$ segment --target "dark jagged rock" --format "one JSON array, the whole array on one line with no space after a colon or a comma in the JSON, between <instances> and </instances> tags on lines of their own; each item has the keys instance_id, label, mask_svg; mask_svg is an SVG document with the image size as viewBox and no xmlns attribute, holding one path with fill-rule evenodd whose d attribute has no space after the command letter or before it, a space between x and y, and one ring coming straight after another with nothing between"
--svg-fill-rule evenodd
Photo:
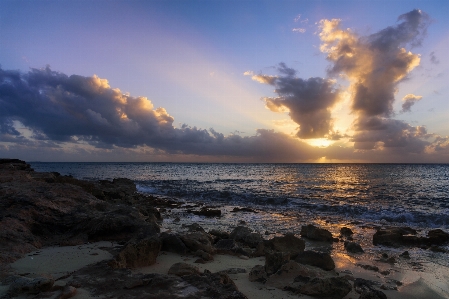
<instances>
[{"instance_id":1,"label":"dark jagged rock","mask_svg":"<svg viewBox=\"0 0 449 299\"><path fill-rule=\"evenodd\" d=\"M374 285L376 284L375 282L368 280L360 278L356 278L354 282L354 289L357 293L361 294L359 298L366 299L387 299L387 297L382 291L375 289Z\"/></svg>"},{"instance_id":2,"label":"dark jagged rock","mask_svg":"<svg viewBox=\"0 0 449 299\"><path fill-rule=\"evenodd\" d=\"M221 215L221 210L217 209L202 208L202 209L198 211L193 211L193 210L190 212L196 215L204 216L209 217L220 217Z\"/></svg>"},{"instance_id":3,"label":"dark jagged rock","mask_svg":"<svg viewBox=\"0 0 449 299\"><path fill-rule=\"evenodd\" d=\"M161 240L156 237L151 237L142 240L130 241L120 252L109 264L112 268L130 268L145 267L154 264L161 248Z\"/></svg>"},{"instance_id":4,"label":"dark jagged rock","mask_svg":"<svg viewBox=\"0 0 449 299\"><path fill-rule=\"evenodd\" d=\"M186 246L178 236L174 234L171 234L164 232L159 235L162 242L161 250L164 251L172 252L180 254L185 254L188 252L188 248Z\"/></svg>"},{"instance_id":5,"label":"dark jagged rock","mask_svg":"<svg viewBox=\"0 0 449 299\"><path fill-rule=\"evenodd\" d=\"M175 263L170 268L169 267L168 274L183 277L181 276L196 274L200 274L200 272L198 268L189 264L185 263Z\"/></svg>"},{"instance_id":6,"label":"dark jagged rock","mask_svg":"<svg viewBox=\"0 0 449 299\"><path fill-rule=\"evenodd\" d=\"M303 237L313 240L330 242L334 241L332 235L328 230L316 227L316 226L310 224L306 226L302 226L300 234Z\"/></svg>"},{"instance_id":7,"label":"dark jagged rock","mask_svg":"<svg viewBox=\"0 0 449 299\"><path fill-rule=\"evenodd\" d=\"M242 208L234 207L232 211L231 209L231 212L243 212L258 213L258 212L250 208L244 207Z\"/></svg>"},{"instance_id":8,"label":"dark jagged rock","mask_svg":"<svg viewBox=\"0 0 449 299\"><path fill-rule=\"evenodd\" d=\"M353 231L350 228L346 227L342 227L340 230L340 232L341 236L348 237L353 235Z\"/></svg>"},{"instance_id":9,"label":"dark jagged rock","mask_svg":"<svg viewBox=\"0 0 449 299\"><path fill-rule=\"evenodd\" d=\"M317 277L323 278L328 277L332 274L328 271L325 271L319 268L307 265L300 264L290 259L288 262L282 265L276 273L269 275L269 276L265 284L268 286L275 287L280 289L284 289L286 287L295 287L295 279L299 276L309 278L305 280Z\"/></svg>"},{"instance_id":10,"label":"dark jagged rock","mask_svg":"<svg viewBox=\"0 0 449 299\"><path fill-rule=\"evenodd\" d=\"M335 264L330 254L326 253L319 252L313 251L305 251L301 253L295 258L295 261L301 264L312 265L310 266L315 266L327 271L335 269Z\"/></svg>"},{"instance_id":11,"label":"dark jagged rock","mask_svg":"<svg viewBox=\"0 0 449 299\"><path fill-rule=\"evenodd\" d=\"M206 252L212 254L215 252L215 248L212 244L212 239L207 233L199 231L195 231L197 232L192 232L180 235L180 238L182 241L190 251L194 252L198 250L201 250Z\"/></svg>"},{"instance_id":12,"label":"dark jagged rock","mask_svg":"<svg viewBox=\"0 0 449 299\"><path fill-rule=\"evenodd\" d=\"M314 297L325 298L340 299L346 296L352 289L350 282L344 277L335 277L323 278L315 277L304 283L299 289L299 293L312 296Z\"/></svg>"},{"instance_id":13,"label":"dark jagged rock","mask_svg":"<svg viewBox=\"0 0 449 299\"><path fill-rule=\"evenodd\" d=\"M351 253L364 253L364 251L362 247L358 244L358 243L347 241L344 242L344 247L346 250L347 251Z\"/></svg>"},{"instance_id":14,"label":"dark jagged rock","mask_svg":"<svg viewBox=\"0 0 449 299\"><path fill-rule=\"evenodd\" d=\"M281 252L267 252L265 256L265 272L269 275L270 275L278 271L281 267L283 265L289 261L290 259L290 255L289 253Z\"/></svg>"},{"instance_id":15,"label":"dark jagged rock","mask_svg":"<svg viewBox=\"0 0 449 299\"><path fill-rule=\"evenodd\" d=\"M257 247L259 243L263 243L263 239L261 235L258 233L251 233L247 235L246 235L243 240L243 243L247 245L251 248L255 248Z\"/></svg>"},{"instance_id":16,"label":"dark jagged rock","mask_svg":"<svg viewBox=\"0 0 449 299\"><path fill-rule=\"evenodd\" d=\"M159 233L159 227L154 218L150 219L128 204L124 203L118 204L94 197L91 192L95 186L92 182L81 181L68 177L59 176L53 173L42 174L48 179L40 179L38 174L25 167L10 167L10 162L4 162L0 168L0 228L0 262L10 262L21 257L24 253L32 251L43 246L58 245L70 245L81 244L88 241L110 240L115 241L127 241L136 236L149 236ZM113 185L122 186L129 185L128 180L115 180ZM138 203L139 207L152 206L151 201ZM53 181L47 182L49 177Z\"/></svg>"},{"instance_id":17,"label":"dark jagged rock","mask_svg":"<svg viewBox=\"0 0 449 299\"><path fill-rule=\"evenodd\" d=\"M167 299L179 299L183 298L196 299L208 298L227 299L246 299L247 297L239 291L232 280L226 273L211 273L207 271L203 273L193 273L181 276L158 274L153 273L149 274L134 273L127 269L111 269L106 262L101 262L86 267L73 273L70 285L78 285L89 292L91 296L96 297L100 296L107 298L127 298L132 299L143 298L158 299L162 298Z\"/></svg>"},{"instance_id":18,"label":"dark jagged rock","mask_svg":"<svg viewBox=\"0 0 449 299\"><path fill-rule=\"evenodd\" d=\"M17 277L12 283L9 288L8 292L10 296L15 297L22 294L37 294L41 292L47 291L51 289L55 281L51 278L45 277L30 278L24 277Z\"/></svg>"},{"instance_id":19,"label":"dark jagged rock","mask_svg":"<svg viewBox=\"0 0 449 299\"><path fill-rule=\"evenodd\" d=\"M217 241L224 239L229 239L230 234L228 232L222 231L215 229L213 229L209 231L209 234L215 237L215 242L219 242Z\"/></svg>"},{"instance_id":20,"label":"dark jagged rock","mask_svg":"<svg viewBox=\"0 0 449 299\"><path fill-rule=\"evenodd\" d=\"M280 237L275 237L271 239L264 242L265 248L266 250L270 250L280 252L288 253L293 259L299 254L304 251L305 243L303 239L297 238L293 233L289 233L284 236Z\"/></svg>"},{"instance_id":21,"label":"dark jagged rock","mask_svg":"<svg viewBox=\"0 0 449 299\"><path fill-rule=\"evenodd\" d=\"M267 279L267 274L265 270L265 267L261 265L255 265L251 270L249 274L249 280L252 282L256 282L254 281L265 283Z\"/></svg>"},{"instance_id":22,"label":"dark jagged rock","mask_svg":"<svg viewBox=\"0 0 449 299\"><path fill-rule=\"evenodd\" d=\"M392 227L388 228L379 229L373 236L373 245L382 245L396 247L403 246L407 246L420 247L427 248L433 245L441 245L447 243L449 240L449 234L445 232L440 229L430 230L427 235L427 237L422 237L416 236L417 231L411 228L405 227Z\"/></svg>"},{"instance_id":23,"label":"dark jagged rock","mask_svg":"<svg viewBox=\"0 0 449 299\"><path fill-rule=\"evenodd\" d=\"M237 241L244 241L245 237L252 233L252 230L245 226L237 226L230 234L229 238L233 239Z\"/></svg>"}]
</instances>

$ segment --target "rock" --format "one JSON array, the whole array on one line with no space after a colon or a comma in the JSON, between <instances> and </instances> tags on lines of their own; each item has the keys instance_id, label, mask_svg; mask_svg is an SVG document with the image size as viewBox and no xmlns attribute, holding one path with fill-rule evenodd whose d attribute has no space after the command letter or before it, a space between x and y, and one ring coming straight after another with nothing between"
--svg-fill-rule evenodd
<instances>
[{"instance_id":1,"label":"rock","mask_svg":"<svg viewBox=\"0 0 449 299\"><path fill-rule=\"evenodd\" d=\"M292 260L291 260L281 266L277 272L271 275L267 273L269 276L265 284L265 285L282 289L292 285L298 276L309 278L308 279L316 277L326 277L329 275L328 272L312 266L299 264Z\"/></svg>"},{"instance_id":2,"label":"rock","mask_svg":"<svg viewBox=\"0 0 449 299\"><path fill-rule=\"evenodd\" d=\"M387 299L387 297L382 291L376 290L368 290L370 291L366 291L362 292L358 299Z\"/></svg>"},{"instance_id":3,"label":"rock","mask_svg":"<svg viewBox=\"0 0 449 299\"><path fill-rule=\"evenodd\" d=\"M231 235L227 232L222 231L215 229L213 229L209 231L209 234L216 237L216 241L218 241L222 239L229 239L229 235Z\"/></svg>"},{"instance_id":4,"label":"rock","mask_svg":"<svg viewBox=\"0 0 449 299\"><path fill-rule=\"evenodd\" d=\"M408 251L405 251L399 255L401 257L406 259L410 259L410 255Z\"/></svg>"},{"instance_id":5,"label":"rock","mask_svg":"<svg viewBox=\"0 0 449 299\"><path fill-rule=\"evenodd\" d=\"M203 273L192 272L182 276L152 273L146 274L134 272L128 269L112 269L108 267L106 262L100 262L85 267L72 274L72 280L71 285L79 285L88 290L91 297L112 298L142 298L157 299L161 298L168 299L202 298L233 299L246 299L247 297L239 291L233 282L226 273L210 273L208 270Z\"/></svg>"},{"instance_id":6,"label":"rock","mask_svg":"<svg viewBox=\"0 0 449 299\"><path fill-rule=\"evenodd\" d=\"M243 242L245 244L252 248L257 248L258 244L263 242L263 240L262 236L258 233L250 233L244 237Z\"/></svg>"},{"instance_id":7,"label":"rock","mask_svg":"<svg viewBox=\"0 0 449 299\"><path fill-rule=\"evenodd\" d=\"M227 253L227 252L231 253L236 251L235 250L239 247L238 246L234 239L223 239L221 240L220 240L214 245L218 252L223 253Z\"/></svg>"},{"instance_id":8,"label":"rock","mask_svg":"<svg viewBox=\"0 0 449 299\"><path fill-rule=\"evenodd\" d=\"M299 292L302 294L313 296L313 297L326 298L340 299L346 296L352 289L350 282L344 277L335 277L323 278L315 277L306 282L299 288Z\"/></svg>"},{"instance_id":9,"label":"rock","mask_svg":"<svg viewBox=\"0 0 449 299\"><path fill-rule=\"evenodd\" d=\"M354 282L354 288L357 293L361 294L359 298L366 299L387 299L387 296L381 291L377 290L374 288L375 282L367 280L360 278L356 278Z\"/></svg>"},{"instance_id":10,"label":"rock","mask_svg":"<svg viewBox=\"0 0 449 299\"><path fill-rule=\"evenodd\" d=\"M223 271L227 274L233 274L246 273L246 269L242 268L230 268Z\"/></svg>"},{"instance_id":11,"label":"rock","mask_svg":"<svg viewBox=\"0 0 449 299\"><path fill-rule=\"evenodd\" d=\"M281 252L267 252L265 258L265 272L269 275L270 275L276 272L280 269L283 264L287 263L290 259L290 255L289 253Z\"/></svg>"},{"instance_id":12,"label":"rock","mask_svg":"<svg viewBox=\"0 0 449 299\"><path fill-rule=\"evenodd\" d=\"M246 237L253 232L248 227L242 226L238 226L231 232L229 237L234 240L243 242Z\"/></svg>"},{"instance_id":13,"label":"rock","mask_svg":"<svg viewBox=\"0 0 449 299\"><path fill-rule=\"evenodd\" d=\"M342 227L340 230L341 237L342 236L348 237L353 235L353 231L350 228L346 227Z\"/></svg>"},{"instance_id":14,"label":"rock","mask_svg":"<svg viewBox=\"0 0 449 299\"><path fill-rule=\"evenodd\" d=\"M397 246L401 246L409 244L416 242L419 242L419 238L415 236L417 231L411 228L405 227L392 227L388 228L379 229L373 236L373 244L376 245Z\"/></svg>"},{"instance_id":15,"label":"rock","mask_svg":"<svg viewBox=\"0 0 449 299\"><path fill-rule=\"evenodd\" d=\"M193 232L185 234L180 236L180 238L189 250L194 252L198 250L201 250L206 252L212 254L216 251L215 250L211 242L211 238L207 233L199 231L195 231L197 232Z\"/></svg>"},{"instance_id":16,"label":"rock","mask_svg":"<svg viewBox=\"0 0 449 299\"><path fill-rule=\"evenodd\" d=\"M160 238L162 242L161 250L164 251L172 252L180 254L185 254L188 252L188 248L186 246L178 236L174 234L170 234L165 232L160 234Z\"/></svg>"},{"instance_id":17,"label":"rock","mask_svg":"<svg viewBox=\"0 0 449 299\"><path fill-rule=\"evenodd\" d=\"M51 289L55 281L51 278L44 277L30 278L22 277L18 277L10 285L8 293L13 297L17 296L21 294L37 294L41 292L47 291Z\"/></svg>"},{"instance_id":18,"label":"rock","mask_svg":"<svg viewBox=\"0 0 449 299\"><path fill-rule=\"evenodd\" d=\"M351 253L364 253L364 251L362 247L357 243L348 241L346 241L345 240L344 245L345 250Z\"/></svg>"},{"instance_id":19,"label":"rock","mask_svg":"<svg viewBox=\"0 0 449 299\"><path fill-rule=\"evenodd\" d=\"M192 211L193 214L202 216L211 217L220 217L221 215L221 210L211 209L207 208L203 208L199 211Z\"/></svg>"},{"instance_id":20,"label":"rock","mask_svg":"<svg viewBox=\"0 0 449 299\"><path fill-rule=\"evenodd\" d=\"M445 232L440 229L433 229L435 230L430 230L427 235L429 244L434 245L441 245L449 241L449 234Z\"/></svg>"},{"instance_id":21,"label":"rock","mask_svg":"<svg viewBox=\"0 0 449 299\"><path fill-rule=\"evenodd\" d=\"M168 274L172 275L181 276L196 274L200 274L200 272L198 268L189 264L185 263L175 263L169 268L168 273Z\"/></svg>"},{"instance_id":22,"label":"rock","mask_svg":"<svg viewBox=\"0 0 449 299\"><path fill-rule=\"evenodd\" d=\"M141 240L129 242L111 262L110 260L110 266L114 268L132 268L143 267L148 266L154 264L161 248L162 243L160 239L156 237L152 237Z\"/></svg>"},{"instance_id":23,"label":"rock","mask_svg":"<svg viewBox=\"0 0 449 299\"><path fill-rule=\"evenodd\" d=\"M206 233L204 229L198 224L197 223L193 223L189 225L184 224L181 226L186 227L187 227L189 232L199 232Z\"/></svg>"},{"instance_id":24,"label":"rock","mask_svg":"<svg viewBox=\"0 0 449 299\"><path fill-rule=\"evenodd\" d=\"M291 233L289 233L284 236L280 237L275 237L271 239L264 242L266 249L270 249L274 251L287 253L290 254L291 258L295 258L299 253L303 252L305 247L305 243L303 239L298 238Z\"/></svg>"},{"instance_id":25,"label":"rock","mask_svg":"<svg viewBox=\"0 0 449 299\"><path fill-rule=\"evenodd\" d=\"M376 266L365 264L358 264L360 263L356 264L356 266L358 266L366 270L368 270L378 272L379 270L380 269Z\"/></svg>"},{"instance_id":26,"label":"rock","mask_svg":"<svg viewBox=\"0 0 449 299\"><path fill-rule=\"evenodd\" d=\"M252 282L256 282L254 281L265 283L267 279L267 274L265 270L265 267L261 265L255 265L251 270L249 274L249 280Z\"/></svg>"},{"instance_id":27,"label":"rock","mask_svg":"<svg viewBox=\"0 0 449 299\"><path fill-rule=\"evenodd\" d=\"M72 297L76 295L77 291L78 290L74 287L69 285L66 285L62 290L60 295L59 295L58 299L67 299Z\"/></svg>"},{"instance_id":28,"label":"rock","mask_svg":"<svg viewBox=\"0 0 449 299\"><path fill-rule=\"evenodd\" d=\"M213 256L210 254L202 250L198 250L193 254L198 257L199 257L205 261L210 261L214 260Z\"/></svg>"},{"instance_id":29,"label":"rock","mask_svg":"<svg viewBox=\"0 0 449 299\"><path fill-rule=\"evenodd\" d=\"M258 212L250 208L244 207L242 208L234 207L233 210L229 211L232 212L245 212L258 213Z\"/></svg>"},{"instance_id":30,"label":"rock","mask_svg":"<svg viewBox=\"0 0 449 299\"><path fill-rule=\"evenodd\" d=\"M317 226L311 225L310 224L306 226L302 226L300 234L303 237L305 237L312 240L323 241L330 242L334 241L332 235L328 230L316 227Z\"/></svg>"},{"instance_id":31,"label":"rock","mask_svg":"<svg viewBox=\"0 0 449 299\"><path fill-rule=\"evenodd\" d=\"M301 253L295 258L295 262L302 264L308 265L315 266L327 271L335 269L335 264L333 260L330 255L331 254L313 251L305 251Z\"/></svg>"}]
</instances>

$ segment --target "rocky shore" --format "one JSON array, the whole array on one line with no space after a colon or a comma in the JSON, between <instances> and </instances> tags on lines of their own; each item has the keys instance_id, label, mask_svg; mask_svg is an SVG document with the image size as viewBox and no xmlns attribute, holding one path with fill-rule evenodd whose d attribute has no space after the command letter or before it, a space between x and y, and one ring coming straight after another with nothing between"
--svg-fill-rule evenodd
<instances>
[{"instance_id":1,"label":"rocky shore","mask_svg":"<svg viewBox=\"0 0 449 299\"><path fill-rule=\"evenodd\" d=\"M415 278L431 277L400 266L420 264L410 257L409 250L417 248L445 255L449 234L441 229L433 229L423 233L407 227L377 227L371 238L372 245L394 249L371 259L361 258L366 249L353 238L354 233L350 227L341 226L337 235L314 224L303 225L299 234L272 234L254 230L243 222L235 227L208 228L180 217L187 214L220 220L224 213L258 213L246 207L235 208L228 212L224 209L139 194L134 183L126 178L118 178L111 181L84 181L54 173L37 173L23 161L15 159L0 159L0 298L7 298L104 298L294 298L447 298L448 283L430 279L438 287L432 287ZM178 225L164 226L164 220L167 216L171 218L169 223ZM334 250L334 244L340 244L343 252Z\"/></svg>"}]
</instances>

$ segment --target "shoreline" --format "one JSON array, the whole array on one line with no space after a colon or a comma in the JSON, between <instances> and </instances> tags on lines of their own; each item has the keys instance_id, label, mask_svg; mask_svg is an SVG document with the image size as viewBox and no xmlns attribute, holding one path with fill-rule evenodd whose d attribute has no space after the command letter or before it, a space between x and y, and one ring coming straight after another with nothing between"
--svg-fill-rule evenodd
<instances>
[{"instance_id":1,"label":"shoreline","mask_svg":"<svg viewBox=\"0 0 449 299\"><path fill-rule=\"evenodd\" d=\"M206 269L213 273L225 270L222 265L244 265L245 273L226 274L235 284L237 289L249 298L299 298L292 292L304 290L304 283L290 283L288 291L257 282L251 282L248 278L252 268L258 264L267 268L265 256L272 249L259 252L259 257L253 256L257 250L257 246L275 238L282 238L286 232L293 232L296 237L304 242L305 251L329 253L335 264L331 277L346 277L352 291L340 298L357 298L361 295L354 286L357 278L375 282L371 289L383 293L389 298L421 298L425 295L434 298L449 298L449 286L445 279L449 276L449 268L426 260L423 266L420 255L421 250L414 246L388 247L371 244L373 235L379 227L373 227L357 231L357 226L350 227L355 231L349 236L338 236L336 232L348 223L341 223L331 231L332 241L318 241L301 234L303 223L298 223L295 229L266 232L259 228L240 239L228 237L238 227L258 227L256 221L265 220L278 216L262 211L231 211L238 206L206 206L195 203L181 203L165 199L135 194L135 184L121 179L102 185L58 176L50 173L32 173L22 162L15 166L0 169L2 188L8 191L9 200L17 195L26 196L17 190L32 186L27 196L41 195L38 208L49 204L44 194L59 193L52 200L60 203L58 212L67 212L62 219L78 217L75 210L68 209L82 203L92 208L95 212L83 211L89 215L80 220L93 219L91 225L96 225L105 219L105 215L121 217L120 223L134 232L120 231L109 232L111 227L119 228L113 220L94 230L78 223L60 235L51 235L51 225L42 229L41 236L32 235L35 239L31 246L41 246L38 252L16 252L23 257L12 263L4 263L0 298L7 298L14 278L50 275L54 276L53 291L42 291L47 295L59 297L65 288L75 288L74 298L92 298L91 290L73 282L78 273L100 271L92 265L102 265L102 271L112 271L100 262L117 260L117 256L127 245L153 238L159 239L160 247L151 265L124 268L132 269L130 273L138 278L147 275L163 275L165 280L170 266L180 261L198 267L202 273ZM186 245L185 236L209 239L210 246L199 249L191 245L184 254L173 253L173 248L167 250L163 236L180 239ZM59 280L55 268L50 262L62 258L58 264L77 265L81 268L66 268L62 270L67 277ZM217 251L217 241L233 239L236 252L227 249L227 255ZM343 243L354 240L366 250L361 254L347 252ZM43 264L50 268L35 269L28 263L20 262L27 258L38 257L44 260ZM429 248L435 250L435 255L445 257L445 247L439 246ZM246 239L250 235L260 241L255 245ZM404 251L410 251L411 259L399 257ZM314 223L318 229L336 224ZM315 266L308 266L300 271L318 271ZM415 242L427 242L431 237L421 237ZM381 251L395 261L380 258ZM200 277L212 278L209 274L194 273ZM114 214L114 206L120 206L121 212ZM16 234L20 235L20 227L14 227ZM112 245L98 245L100 240ZM297 262L290 259L289 264L296 266ZM301 298L309 298L307 294L301 293ZM227 238L220 236L218 232L227 234ZM23 213L23 209L16 209L17 214ZM219 209L220 215L211 216ZM35 217L32 213L21 216ZM52 243L67 246L55 247ZM123 270L115 270L119 276ZM27 298L33 295L21 294ZM283 219L290 222L296 219ZM1 222L4 227L9 223ZM248 220L242 224L242 218ZM276 267L285 265L285 261ZM146 231L142 232L142 224ZM204 260L195 263L200 258ZM66 250L65 254L59 253Z\"/></svg>"}]
</instances>

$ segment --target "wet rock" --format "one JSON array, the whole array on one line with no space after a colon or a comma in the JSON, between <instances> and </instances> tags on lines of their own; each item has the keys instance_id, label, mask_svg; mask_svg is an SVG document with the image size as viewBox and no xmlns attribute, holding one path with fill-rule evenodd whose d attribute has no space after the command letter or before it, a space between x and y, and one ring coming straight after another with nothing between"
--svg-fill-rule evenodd
<instances>
[{"instance_id":1,"label":"wet rock","mask_svg":"<svg viewBox=\"0 0 449 299\"><path fill-rule=\"evenodd\" d=\"M172 252L180 254L185 254L188 252L188 248L186 246L178 236L174 234L170 234L165 232L160 234L160 238L162 242L161 250L164 251Z\"/></svg>"},{"instance_id":2,"label":"wet rock","mask_svg":"<svg viewBox=\"0 0 449 299\"><path fill-rule=\"evenodd\" d=\"M130 268L143 267L148 266L154 264L161 248L162 243L160 239L156 237L152 237L141 240L133 241L128 243L112 261L110 261L109 265L114 268Z\"/></svg>"},{"instance_id":3,"label":"wet rock","mask_svg":"<svg viewBox=\"0 0 449 299\"><path fill-rule=\"evenodd\" d=\"M196 274L200 274L200 272L198 268L189 264L185 263L175 263L169 268L168 273L168 274L172 275L181 276Z\"/></svg>"},{"instance_id":4,"label":"wet rock","mask_svg":"<svg viewBox=\"0 0 449 299\"><path fill-rule=\"evenodd\" d=\"M18 277L10 285L8 293L13 297L17 296L21 294L37 294L41 292L47 291L51 289L55 281L51 278L45 277L30 278L22 277Z\"/></svg>"},{"instance_id":5,"label":"wet rock","mask_svg":"<svg viewBox=\"0 0 449 299\"><path fill-rule=\"evenodd\" d=\"M340 299L344 297L352 290L352 286L350 282L346 278L342 277L336 277L322 278L316 277L311 279L302 285L299 289L299 293L315 297L323 298L327 298Z\"/></svg>"},{"instance_id":6,"label":"wet rock","mask_svg":"<svg viewBox=\"0 0 449 299\"><path fill-rule=\"evenodd\" d=\"M357 243L355 242L346 241L345 240L344 245L345 250L351 253L364 253L364 251L362 247Z\"/></svg>"},{"instance_id":7,"label":"wet rock","mask_svg":"<svg viewBox=\"0 0 449 299\"><path fill-rule=\"evenodd\" d=\"M206 233L204 229L197 223L193 223L191 224L183 224L182 226L187 228L189 232L199 232Z\"/></svg>"},{"instance_id":8,"label":"wet rock","mask_svg":"<svg viewBox=\"0 0 449 299\"><path fill-rule=\"evenodd\" d=\"M255 265L251 270L249 274L249 280L252 282L256 282L254 281L265 283L267 279L267 274L265 270L265 267L261 265Z\"/></svg>"},{"instance_id":9,"label":"wet rock","mask_svg":"<svg viewBox=\"0 0 449 299\"><path fill-rule=\"evenodd\" d=\"M298 238L291 233L289 233L284 236L280 237L275 237L271 239L264 242L265 248L268 250L272 250L274 251L288 253L294 259L299 253L303 252L305 247L305 243L303 239Z\"/></svg>"},{"instance_id":10,"label":"wet rock","mask_svg":"<svg viewBox=\"0 0 449 299\"><path fill-rule=\"evenodd\" d=\"M195 231L197 232L193 232L181 235L180 238L189 250L194 252L198 250L201 250L206 252L212 254L216 251L215 250L211 242L211 238L207 233L199 231Z\"/></svg>"},{"instance_id":11,"label":"wet rock","mask_svg":"<svg viewBox=\"0 0 449 299\"><path fill-rule=\"evenodd\" d=\"M198 250L193 254L198 257L199 257L205 261L210 261L214 260L213 256L210 254L202 250Z\"/></svg>"},{"instance_id":12,"label":"wet rock","mask_svg":"<svg viewBox=\"0 0 449 299\"><path fill-rule=\"evenodd\" d=\"M231 209L231 212L245 212L258 213L258 212L250 208L244 207L242 208L234 207L232 211Z\"/></svg>"},{"instance_id":13,"label":"wet rock","mask_svg":"<svg viewBox=\"0 0 449 299\"><path fill-rule=\"evenodd\" d=\"M434 245L441 245L447 243L449 240L449 234L445 232L440 229L433 229L435 230L430 230L427 235L428 239L428 243Z\"/></svg>"},{"instance_id":14,"label":"wet rock","mask_svg":"<svg viewBox=\"0 0 449 299\"><path fill-rule=\"evenodd\" d=\"M363 279L361 278L356 278L354 282L354 289L357 293L361 294L359 298L366 299L387 299L387 296L382 292L376 289L375 288L376 283L372 281Z\"/></svg>"},{"instance_id":15,"label":"wet rock","mask_svg":"<svg viewBox=\"0 0 449 299\"><path fill-rule=\"evenodd\" d=\"M412 228L404 227L391 227L389 228L384 228L377 230L373 237L373 244L376 245L397 246L401 246L413 243L418 241L418 237L414 236L418 232Z\"/></svg>"},{"instance_id":16,"label":"wet rock","mask_svg":"<svg viewBox=\"0 0 449 299\"><path fill-rule=\"evenodd\" d=\"M353 231L350 228L346 227L342 227L340 230L340 232L341 236L348 237L353 235Z\"/></svg>"},{"instance_id":17,"label":"wet rock","mask_svg":"<svg viewBox=\"0 0 449 299\"><path fill-rule=\"evenodd\" d=\"M405 251L399 255L401 257L406 259L410 259L410 255L408 251Z\"/></svg>"},{"instance_id":18,"label":"wet rock","mask_svg":"<svg viewBox=\"0 0 449 299\"><path fill-rule=\"evenodd\" d=\"M333 240L332 234L327 230L325 229L319 228L313 225L310 224L306 226L302 226L300 234L303 237L313 240L321 241L332 242Z\"/></svg>"},{"instance_id":19,"label":"wet rock","mask_svg":"<svg viewBox=\"0 0 449 299\"><path fill-rule=\"evenodd\" d=\"M281 252L267 252L265 256L265 272L269 275L276 272L280 269L283 264L287 263L290 259L290 255L289 253Z\"/></svg>"},{"instance_id":20,"label":"wet rock","mask_svg":"<svg viewBox=\"0 0 449 299\"><path fill-rule=\"evenodd\" d=\"M223 239L221 240L220 240L214 245L217 251L218 252L220 253L235 252L235 251L238 247L238 246L234 239Z\"/></svg>"},{"instance_id":21,"label":"wet rock","mask_svg":"<svg viewBox=\"0 0 449 299\"><path fill-rule=\"evenodd\" d=\"M217 209L202 208L200 211L192 211L193 214L202 216L211 217L220 217L221 215L221 210Z\"/></svg>"},{"instance_id":22,"label":"wet rock","mask_svg":"<svg viewBox=\"0 0 449 299\"><path fill-rule=\"evenodd\" d=\"M322 269L327 271L335 269L335 264L333 260L330 255L331 254L313 251L305 251L301 253L294 259L297 263L315 266Z\"/></svg>"},{"instance_id":23,"label":"wet rock","mask_svg":"<svg viewBox=\"0 0 449 299\"><path fill-rule=\"evenodd\" d=\"M365 264L356 264L356 266L358 266L366 270L368 270L378 272L379 270L380 269L376 266Z\"/></svg>"}]
</instances>

